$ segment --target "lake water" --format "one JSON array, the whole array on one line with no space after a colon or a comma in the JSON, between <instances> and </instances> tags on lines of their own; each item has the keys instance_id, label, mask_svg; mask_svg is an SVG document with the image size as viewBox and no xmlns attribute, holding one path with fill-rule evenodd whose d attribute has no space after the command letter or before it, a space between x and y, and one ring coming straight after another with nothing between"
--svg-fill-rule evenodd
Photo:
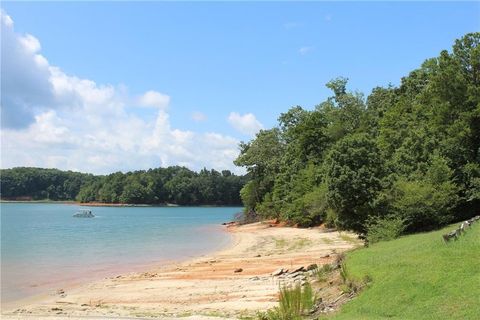
<instances>
[{"instance_id":1,"label":"lake water","mask_svg":"<svg viewBox=\"0 0 480 320\"><path fill-rule=\"evenodd\" d=\"M149 266L196 257L226 246L231 238L221 227L221 223L232 220L234 214L242 209L237 207L97 207L91 208L68 204L47 204L1 203L1 290L2 304L33 295L53 291L59 288L126 272L143 270ZM96 218L75 218L71 216L80 209L91 209Z\"/></svg>"}]
</instances>

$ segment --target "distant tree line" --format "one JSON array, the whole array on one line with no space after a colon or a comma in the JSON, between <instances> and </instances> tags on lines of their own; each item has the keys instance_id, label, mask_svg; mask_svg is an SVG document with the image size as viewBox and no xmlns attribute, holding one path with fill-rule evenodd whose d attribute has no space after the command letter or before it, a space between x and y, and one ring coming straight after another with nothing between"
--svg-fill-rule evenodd
<instances>
[{"instance_id":1,"label":"distant tree line","mask_svg":"<svg viewBox=\"0 0 480 320\"><path fill-rule=\"evenodd\" d=\"M55 169L29 168L22 167L0 170L1 194L2 199L18 200L76 200L82 202L124 203L133 204L164 204L168 203L182 205L241 205L240 190L247 181L247 177L236 175L227 170L221 171L203 169L199 172L192 171L184 167L175 166L166 168L160 168L123 173L119 172L104 176L99 176L69 171L63 171Z\"/></svg>"},{"instance_id":2,"label":"distant tree line","mask_svg":"<svg viewBox=\"0 0 480 320\"><path fill-rule=\"evenodd\" d=\"M421 66L402 79L400 86L376 87L366 99L361 93L347 91L347 78L337 78L327 84L334 94L310 111L297 106L280 115L277 127L260 131L252 141L241 144L241 152L235 163L246 168L252 179L240 191L246 210L255 212L262 217L280 219L303 227L321 223L362 232L379 221L379 225L389 225L381 219L403 224L400 229L409 232L431 229L472 215L480 209L480 33L471 33L456 41L451 52L442 51L438 57L426 60Z\"/></svg>"}]
</instances>

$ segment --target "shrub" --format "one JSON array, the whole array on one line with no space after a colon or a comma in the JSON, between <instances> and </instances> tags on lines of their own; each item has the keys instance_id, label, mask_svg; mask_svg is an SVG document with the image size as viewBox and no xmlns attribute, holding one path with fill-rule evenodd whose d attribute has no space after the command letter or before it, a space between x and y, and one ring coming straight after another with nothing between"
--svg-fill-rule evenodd
<instances>
[{"instance_id":1,"label":"shrub","mask_svg":"<svg viewBox=\"0 0 480 320\"><path fill-rule=\"evenodd\" d=\"M321 224L325 219L327 212L327 199L326 201L327 185L322 184L311 191L296 199L290 204L286 205L281 215L282 220L287 221L300 227L308 227Z\"/></svg>"},{"instance_id":2,"label":"shrub","mask_svg":"<svg viewBox=\"0 0 480 320\"><path fill-rule=\"evenodd\" d=\"M326 210L325 225L326 227L331 228L335 228L337 225L337 221L338 217L336 212L332 209L330 208Z\"/></svg>"},{"instance_id":3,"label":"shrub","mask_svg":"<svg viewBox=\"0 0 480 320\"><path fill-rule=\"evenodd\" d=\"M235 214L234 219L237 223L241 225L246 224L252 223L260 221L260 218L255 211L251 210L247 210L249 211L242 211Z\"/></svg>"},{"instance_id":4,"label":"shrub","mask_svg":"<svg viewBox=\"0 0 480 320\"><path fill-rule=\"evenodd\" d=\"M434 184L428 181L408 181L401 179L395 183L392 192L392 210L395 215L404 218L407 230L411 231L430 230L443 225L451 221L453 216L452 209L456 206L458 199L457 192L457 188L454 183L448 181L438 184Z\"/></svg>"},{"instance_id":5,"label":"shrub","mask_svg":"<svg viewBox=\"0 0 480 320\"><path fill-rule=\"evenodd\" d=\"M279 211L274 202L272 199L272 195L271 193L267 193L264 198L264 200L256 205L256 212L264 218L271 219L277 219L279 215L278 213Z\"/></svg>"},{"instance_id":6,"label":"shrub","mask_svg":"<svg viewBox=\"0 0 480 320\"><path fill-rule=\"evenodd\" d=\"M400 217L391 215L384 217L372 217L367 220L365 228L367 232L366 238L368 243L375 243L381 241L391 240L396 238L401 235L405 228L405 220Z\"/></svg>"},{"instance_id":7,"label":"shrub","mask_svg":"<svg viewBox=\"0 0 480 320\"><path fill-rule=\"evenodd\" d=\"M299 227L308 227L314 224L305 207L302 198L296 200L291 204L283 211L281 215L281 219L295 225Z\"/></svg>"}]
</instances>

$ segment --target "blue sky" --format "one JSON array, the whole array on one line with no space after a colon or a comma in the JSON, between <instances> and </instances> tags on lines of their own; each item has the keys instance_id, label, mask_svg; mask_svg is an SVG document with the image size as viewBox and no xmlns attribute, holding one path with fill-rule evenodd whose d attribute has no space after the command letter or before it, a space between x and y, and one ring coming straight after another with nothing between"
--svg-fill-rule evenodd
<instances>
[{"instance_id":1,"label":"blue sky","mask_svg":"<svg viewBox=\"0 0 480 320\"><path fill-rule=\"evenodd\" d=\"M310 109L330 95L324 84L334 77L343 76L350 78L350 89L368 93L373 87L399 83L400 78L421 64L426 58L436 56L443 49L450 49L455 39L467 33L480 30L480 2L455 3L441 2L377 2L355 3L350 2L256 3L173 3L145 2L23 3L3 2L1 6L14 22L14 31L20 38L30 33L42 46L36 52L47 59L49 66L60 67L62 74L81 79L90 79L99 87L112 85L120 95L139 96L150 90L169 96L168 106L162 106L172 131L216 134L236 140L248 140L255 128L274 126L279 114L296 104ZM129 105L125 109L148 124L159 116L156 108L135 108ZM85 167L49 162L60 167L99 172L106 172L118 166ZM22 165L21 156L16 159L3 157L2 162L7 166ZM178 161L197 169L207 163L194 163L195 154L189 162ZM243 119L248 129L231 126L234 119ZM139 166L156 166L155 156L149 153L150 159ZM55 108L55 115L61 119L67 112ZM46 110L36 108L35 117ZM123 170L131 169L132 165L117 167ZM8 128L17 133L24 128ZM173 164L171 158L161 164ZM231 112L238 113L236 118L231 116ZM46 161L38 165L50 165ZM250 118L241 118L250 113Z\"/></svg>"}]
</instances>

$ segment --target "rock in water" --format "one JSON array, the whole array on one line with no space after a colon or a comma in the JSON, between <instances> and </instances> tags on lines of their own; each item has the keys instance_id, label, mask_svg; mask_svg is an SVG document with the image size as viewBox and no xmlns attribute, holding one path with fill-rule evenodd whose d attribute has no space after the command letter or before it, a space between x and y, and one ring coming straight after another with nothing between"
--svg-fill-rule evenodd
<instances>
[{"instance_id":1,"label":"rock in water","mask_svg":"<svg viewBox=\"0 0 480 320\"><path fill-rule=\"evenodd\" d=\"M90 210L81 210L79 211L73 215L73 217L82 218L91 218L95 217Z\"/></svg>"}]
</instances>

